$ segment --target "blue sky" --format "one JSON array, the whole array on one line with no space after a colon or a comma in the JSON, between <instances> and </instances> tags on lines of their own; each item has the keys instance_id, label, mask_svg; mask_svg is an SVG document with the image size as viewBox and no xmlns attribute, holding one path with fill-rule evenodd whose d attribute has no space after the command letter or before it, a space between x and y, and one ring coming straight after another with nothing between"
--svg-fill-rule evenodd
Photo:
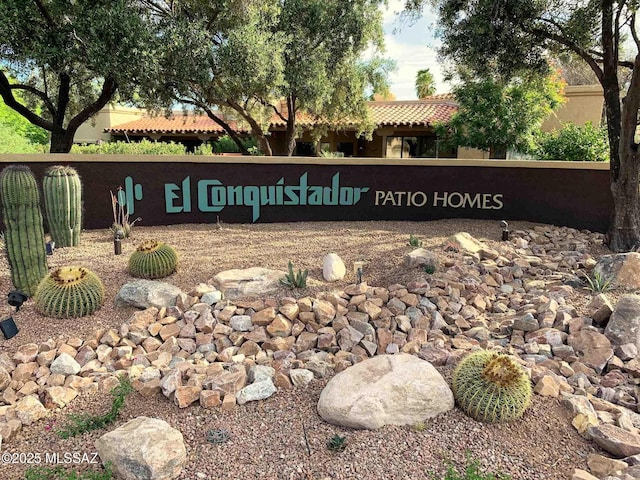
<instances>
[{"instance_id":1,"label":"blue sky","mask_svg":"<svg viewBox=\"0 0 640 480\"><path fill-rule=\"evenodd\" d=\"M397 64L398 70L390 76L391 92L400 100L416 100L415 81L417 71L424 68L429 68L435 79L437 89L436 93L447 93L451 88L443 82L442 73L442 68L437 61L437 42L432 33L434 29L436 16L426 8L421 18L414 20L403 18L398 14L403 10L404 0L389 0L387 9L383 9L383 16L386 48L385 57L395 60Z\"/></svg>"}]
</instances>

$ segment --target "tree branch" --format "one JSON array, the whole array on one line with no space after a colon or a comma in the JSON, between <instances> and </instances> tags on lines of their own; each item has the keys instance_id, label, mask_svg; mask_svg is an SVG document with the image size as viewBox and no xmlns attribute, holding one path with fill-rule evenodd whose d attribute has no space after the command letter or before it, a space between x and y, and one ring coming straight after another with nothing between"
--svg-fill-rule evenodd
<instances>
[{"instance_id":1,"label":"tree branch","mask_svg":"<svg viewBox=\"0 0 640 480\"><path fill-rule=\"evenodd\" d=\"M14 84L10 85L10 90L23 90L28 92L39 98L44 102L45 106L50 113L53 118L56 113L55 107L51 101L48 97L45 92L39 90L32 86L23 84Z\"/></svg>"},{"instance_id":2,"label":"tree branch","mask_svg":"<svg viewBox=\"0 0 640 480\"><path fill-rule=\"evenodd\" d=\"M0 70L0 95L6 105L14 110L33 124L53 133L64 133L64 129L51 121L45 119L36 114L20 103L13 95L10 83L2 70Z\"/></svg>"},{"instance_id":3,"label":"tree branch","mask_svg":"<svg viewBox=\"0 0 640 480\"><path fill-rule=\"evenodd\" d=\"M117 84L113 78L110 77L105 79L100 96L93 102L84 108L68 122L67 130L67 134L75 135L75 131L86 121L95 114L109 102L117 90Z\"/></svg>"},{"instance_id":4,"label":"tree branch","mask_svg":"<svg viewBox=\"0 0 640 480\"><path fill-rule=\"evenodd\" d=\"M55 24L48 10L46 9L41 0L34 0L35 3L38 9L43 17L44 18L51 29L55 28Z\"/></svg>"}]
</instances>

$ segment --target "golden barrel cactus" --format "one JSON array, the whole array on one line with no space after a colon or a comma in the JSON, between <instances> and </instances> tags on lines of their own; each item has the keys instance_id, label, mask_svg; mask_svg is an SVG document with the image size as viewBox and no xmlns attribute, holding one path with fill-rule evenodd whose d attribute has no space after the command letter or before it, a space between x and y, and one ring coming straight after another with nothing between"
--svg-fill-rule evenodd
<instances>
[{"instance_id":1,"label":"golden barrel cactus","mask_svg":"<svg viewBox=\"0 0 640 480\"><path fill-rule=\"evenodd\" d=\"M132 276L140 278L151 279L163 278L175 272L177 267L178 257L176 251L170 246L164 243L154 240L150 240L141 243L136 250L131 254L129 261L129 272Z\"/></svg>"},{"instance_id":2,"label":"golden barrel cactus","mask_svg":"<svg viewBox=\"0 0 640 480\"><path fill-rule=\"evenodd\" d=\"M37 310L45 316L61 318L68 318L81 317L92 314L101 307L104 301L104 285L98 276L87 268L76 266L64 266L51 271L39 284L34 298Z\"/></svg>"},{"instance_id":3,"label":"golden barrel cactus","mask_svg":"<svg viewBox=\"0 0 640 480\"><path fill-rule=\"evenodd\" d=\"M452 389L456 400L461 409L468 415L474 419L491 423L510 421L521 417L531 401L532 391L530 380L525 371L511 356L488 350L480 350L470 354L462 360L454 371L452 383Z\"/></svg>"}]
</instances>

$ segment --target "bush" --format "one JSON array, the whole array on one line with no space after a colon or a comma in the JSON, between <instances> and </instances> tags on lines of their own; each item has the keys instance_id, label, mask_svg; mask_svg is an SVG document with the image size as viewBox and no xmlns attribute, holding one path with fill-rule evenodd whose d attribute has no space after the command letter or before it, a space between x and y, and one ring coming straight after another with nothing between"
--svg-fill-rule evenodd
<instances>
[{"instance_id":1,"label":"bush","mask_svg":"<svg viewBox=\"0 0 640 480\"><path fill-rule=\"evenodd\" d=\"M240 149L230 136L225 135L216 140L213 144L213 151L216 153L239 153ZM257 143L255 139L251 137L252 138L243 139L241 140L244 146L250 151L253 147L257 147Z\"/></svg>"},{"instance_id":2,"label":"bush","mask_svg":"<svg viewBox=\"0 0 640 480\"><path fill-rule=\"evenodd\" d=\"M589 122L582 126L571 124L565 124L562 129L549 133L541 133L537 140L537 145L533 152L537 159L542 160L585 161L595 161L602 162L609 161L609 148L606 129L599 127L595 127Z\"/></svg>"},{"instance_id":3,"label":"bush","mask_svg":"<svg viewBox=\"0 0 640 480\"><path fill-rule=\"evenodd\" d=\"M112 142L106 142L98 144L84 145L83 146L75 145L72 148L71 153L84 154L121 154L138 155L142 154L165 155L182 155L186 154L186 149L184 145L173 142L154 142L144 139L139 142L135 142L129 143L120 141Z\"/></svg>"}]
</instances>

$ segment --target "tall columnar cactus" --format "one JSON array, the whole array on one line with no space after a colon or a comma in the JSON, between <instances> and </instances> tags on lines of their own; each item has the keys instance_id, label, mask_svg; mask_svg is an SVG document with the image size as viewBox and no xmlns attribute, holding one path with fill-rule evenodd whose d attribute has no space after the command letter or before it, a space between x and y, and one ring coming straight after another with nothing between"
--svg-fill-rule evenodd
<instances>
[{"instance_id":1,"label":"tall columnar cactus","mask_svg":"<svg viewBox=\"0 0 640 480\"><path fill-rule=\"evenodd\" d=\"M30 297L35 294L38 284L47 273L46 253L42 215L40 207L37 183L30 169L23 165L10 165L3 169L0 175L0 204L4 226L5 247L10 266L12 282L16 289Z\"/></svg>"},{"instance_id":2,"label":"tall columnar cactus","mask_svg":"<svg viewBox=\"0 0 640 480\"><path fill-rule=\"evenodd\" d=\"M47 170L43 180L43 193L45 210L52 238L58 247L67 247L76 246L80 244L82 202L81 197L81 181L75 169L67 166L53 166Z\"/></svg>"},{"instance_id":3,"label":"tall columnar cactus","mask_svg":"<svg viewBox=\"0 0 640 480\"><path fill-rule=\"evenodd\" d=\"M165 277L175 272L177 267L178 257L176 251L169 245L154 240L150 240L141 243L136 250L131 254L129 261L129 271L132 276L140 278L153 279Z\"/></svg>"},{"instance_id":4,"label":"tall columnar cactus","mask_svg":"<svg viewBox=\"0 0 640 480\"><path fill-rule=\"evenodd\" d=\"M530 404L532 391L530 380L522 367L510 356L487 350L481 350L470 354L461 361L453 373L452 388L456 400L461 409L468 415L477 420L493 423L509 421L521 417L525 410Z\"/></svg>"},{"instance_id":5,"label":"tall columnar cactus","mask_svg":"<svg viewBox=\"0 0 640 480\"><path fill-rule=\"evenodd\" d=\"M101 307L104 301L104 287L102 282L96 274L84 267L72 266L56 268L41 281L34 298L37 310L47 316L61 318L72 318L85 316L91 314Z\"/></svg>"}]
</instances>

